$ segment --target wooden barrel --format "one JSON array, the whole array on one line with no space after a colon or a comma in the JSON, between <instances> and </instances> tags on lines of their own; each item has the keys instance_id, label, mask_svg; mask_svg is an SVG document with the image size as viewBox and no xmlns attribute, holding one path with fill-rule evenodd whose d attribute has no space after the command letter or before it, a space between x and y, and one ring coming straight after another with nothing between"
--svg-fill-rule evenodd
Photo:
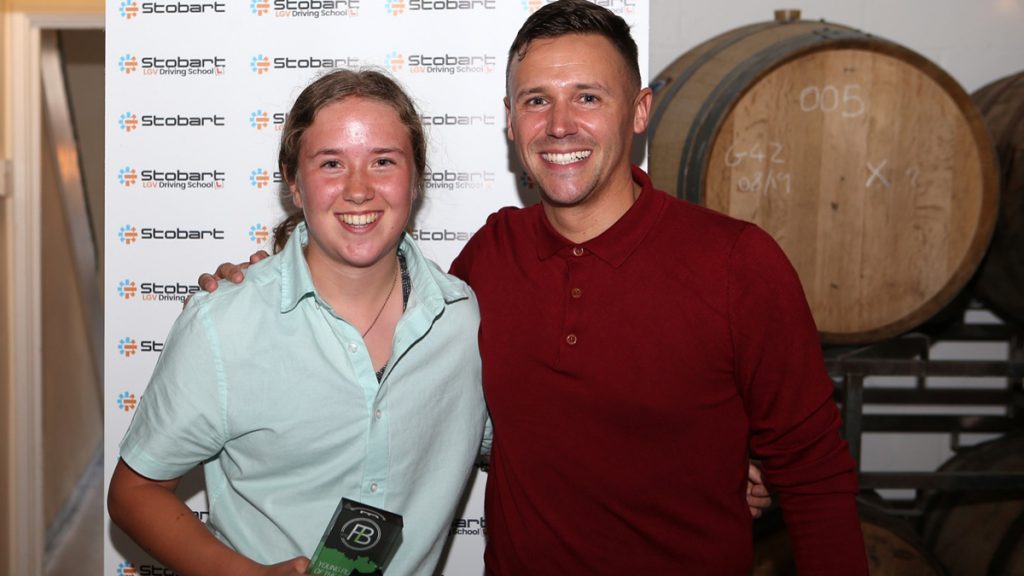
<instances>
[{"instance_id":1,"label":"wooden barrel","mask_svg":"<svg viewBox=\"0 0 1024 576\"><path fill-rule=\"evenodd\" d=\"M871 576L941 576L947 574L942 566L926 548L917 534L905 520L889 515L866 502L860 501L858 507ZM790 542L781 521L781 514L776 513L755 523L754 554L754 564L750 576L793 576L797 574Z\"/></svg>"},{"instance_id":2,"label":"wooden barrel","mask_svg":"<svg viewBox=\"0 0 1024 576\"><path fill-rule=\"evenodd\" d=\"M685 199L760 225L778 241L798 271L823 342L830 344L871 343L900 334L923 323L957 295L980 264L995 225L998 201L997 173L992 145L981 117L967 94L951 77L923 57L899 45L844 26L821 22L783 20L750 25L717 36L681 56L652 82L655 94L649 131L650 172L656 186Z\"/></svg>"},{"instance_id":3,"label":"wooden barrel","mask_svg":"<svg viewBox=\"0 0 1024 576\"><path fill-rule=\"evenodd\" d=\"M965 492L940 493L930 497L922 522L922 532L926 544L945 565L951 576L1006 575L1024 575L1024 486L1020 491L995 493ZM1024 472L1024 434L1015 434L974 446L958 454L939 468L945 471L1010 472Z\"/></svg>"},{"instance_id":4,"label":"wooden barrel","mask_svg":"<svg viewBox=\"0 0 1024 576\"><path fill-rule=\"evenodd\" d=\"M1024 325L1024 71L986 85L974 93L972 98L983 115L994 141L1000 168L1001 199L999 216L990 246L977 277L974 293L998 315L1007 322Z\"/></svg>"}]
</instances>

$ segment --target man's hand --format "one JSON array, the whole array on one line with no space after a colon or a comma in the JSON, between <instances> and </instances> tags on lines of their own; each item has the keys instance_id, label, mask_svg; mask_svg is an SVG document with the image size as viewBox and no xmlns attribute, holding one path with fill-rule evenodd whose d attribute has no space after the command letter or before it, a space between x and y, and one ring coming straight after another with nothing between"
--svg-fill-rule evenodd
<instances>
[{"instance_id":1,"label":"man's hand","mask_svg":"<svg viewBox=\"0 0 1024 576\"><path fill-rule=\"evenodd\" d=\"M309 560L304 557L298 557L273 565L265 566L265 569L260 571L260 576L285 576L299 574L304 574L309 564Z\"/></svg>"},{"instance_id":2,"label":"man's hand","mask_svg":"<svg viewBox=\"0 0 1024 576\"><path fill-rule=\"evenodd\" d=\"M759 518L762 514L771 504L771 499L770 494L767 488L764 484L761 471L752 460L749 464L746 497L749 509L753 518Z\"/></svg>"},{"instance_id":3,"label":"man's hand","mask_svg":"<svg viewBox=\"0 0 1024 576\"><path fill-rule=\"evenodd\" d=\"M214 274L204 273L199 276L198 283L201 289L208 292L212 292L216 290L219 284L219 280L225 280L237 284L244 281L244 270L250 266L270 256L265 250L261 250L251 255L248 262L239 264L227 263L222 263L216 270Z\"/></svg>"}]
</instances>

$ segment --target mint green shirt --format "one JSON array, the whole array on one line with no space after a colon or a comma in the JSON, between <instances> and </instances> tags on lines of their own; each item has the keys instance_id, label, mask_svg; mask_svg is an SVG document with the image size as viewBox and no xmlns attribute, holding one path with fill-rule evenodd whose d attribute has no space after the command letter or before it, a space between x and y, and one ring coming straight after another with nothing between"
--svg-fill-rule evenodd
<instances>
[{"instance_id":1,"label":"mint green shirt","mask_svg":"<svg viewBox=\"0 0 1024 576\"><path fill-rule=\"evenodd\" d=\"M311 556L342 496L403 515L402 539L387 574L433 574L481 443L486 414L481 385L477 336L479 320L477 300L467 285L426 260L407 234L402 241L412 286L407 308L395 331L392 356L382 382L377 381L368 351L357 329L336 314L317 294L302 252L308 232L300 225L283 251L251 267L241 285L222 284L216 292L197 294L174 324L148 386L121 445L121 458L141 475L158 480L177 478L203 462L209 506L209 527L225 543L255 561L270 565L299 555Z\"/></svg>"}]
</instances>

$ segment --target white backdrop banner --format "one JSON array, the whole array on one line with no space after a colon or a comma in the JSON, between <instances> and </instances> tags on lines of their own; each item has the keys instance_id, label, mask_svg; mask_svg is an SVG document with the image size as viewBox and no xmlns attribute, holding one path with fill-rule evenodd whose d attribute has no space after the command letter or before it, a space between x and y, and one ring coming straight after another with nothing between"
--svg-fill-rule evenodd
<instances>
[{"instance_id":1,"label":"white backdrop banner","mask_svg":"<svg viewBox=\"0 0 1024 576\"><path fill-rule=\"evenodd\" d=\"M521 23L546 0L229 0L215 2L110 0L106 9L106 289L105 476L108 481L118 458L118 444L145 389L166 334L200 273L226 261L240 261L272 240L271 230L282 217L281 177L276 164L278 142L286 113L300 90L321 72L339 67L375 66L392 72L414 97L423 115L430 144L426 197L414 221L414 235L425 253L445 269L486 216L500 207L534 202L536 192L505 143L503 106L505 54ZM443 574L480 576L486 527L483 515L483 474L479 474L452 528L453 541ZM106 519L104 576L141 576L174 574L147 556ZM630 21L641 52L640 70L648 70L649 18L647 2L632 0L594 0ZM199 518L206 519L207 507L199 473L184 481L179 491Z\"/></svg>"}]
</instances>

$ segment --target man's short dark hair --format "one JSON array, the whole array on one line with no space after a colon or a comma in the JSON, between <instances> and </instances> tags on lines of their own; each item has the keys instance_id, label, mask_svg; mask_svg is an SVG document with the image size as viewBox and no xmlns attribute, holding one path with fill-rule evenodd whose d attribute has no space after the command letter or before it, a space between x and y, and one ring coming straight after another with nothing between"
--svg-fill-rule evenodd
<instances>
[{"instance_id":1,"label":"man's short dark hair","mask_svg":"<svg viewBox=\"0 0 1024 576\"><path fill-rule=\"evenodd\" d=\"M509 50L506 71L506 94L509 87L509 75L511 64L514 58L520 61L524 58L532 41L543 38L554 38L570 34L595 34L606 38L620 54L631 76L631 82L638 90L641 83L638 59L638 49L635 41L631 36L629 26L624 19L605 8L598 6L587 0L558 0L542 7L529 17L520 29Z\"/></svg>"}]
</instances>

